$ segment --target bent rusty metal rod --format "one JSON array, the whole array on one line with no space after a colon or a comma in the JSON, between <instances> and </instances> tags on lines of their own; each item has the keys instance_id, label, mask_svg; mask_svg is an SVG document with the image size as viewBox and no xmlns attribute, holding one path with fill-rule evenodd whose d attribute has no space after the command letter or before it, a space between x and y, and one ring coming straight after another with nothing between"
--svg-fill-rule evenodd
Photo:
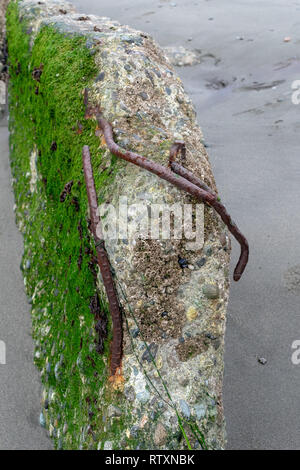
<instances>
[{"instance_id":1,"label":"bent rusty metal rod","mask_svg":"<svg viewBox=\"0 0 300 470\"><path fill-rule=\"evenodd\" d=\"M186 156L186 150L185 143L182 141L175 141L170 150L169 157L169 163L168 167L172 169L175 173L180 174L174 169L177 168L183 168L181 164L180 166L176 161L179 151L181 154L181 160L182 164L185 160ZM206 191L209 192L217 197L216 195L208 185L203 181L197 178L197 183L193 183L195 184L200 188L201 188ZM192 182L194 181L188 180Z\"/></svg>"},{"instance_id":2,"label":"bent rusty metal rod","mask_svg":"<svg viewBox=\"0 0 300 470\"><path fill-rule=\"evenodd\" d=\"M218 197L209 186L191 172L177 162L176 161L176 157L178 157L178 153L181 152L181 161L185 161L185 144L181 140L173 144L170 151L169 166L173 172L183 177L200 188L204 189L215 196L216 201L213 207L221 216L230 231L244 248L241 251L240 258L234 273L234 280L239 280L248 261L249 251L248 243L246 239L232 220L225 207L220 202ZM244 267L241 272L240 266Z\"/></svg>"},{"instance_id":3,"label":"bent rusty metal rod","mask_svg":"<svg viewBox=\"0 0 300 470\"><path fill-rule=\"evenodd\" d=\"M234 272L233 280L238 281L242 275L247 263L249 254L249 247L246 239L232 221L230 216L223 205L218 200L217 196L211 191L206 190L201 187L202 183L198 178L196 183L189 180L189 173L183 176L174 172L169 169L138 154L130 151L121 149L114 140L113 135L112 125L104 119L101 113L97 113L96 118L99 126L102 130L104 135L105 141L110 151L117 156L142 168L156 175L172 184L178 188L185 191L191 195L213 207L220 216L223 221L228 227L230 231L239 243L241 248L241 253ZM183 174L183 170L187 171L182 166L181 172ZM175 163L174 161L171 165Z\"/></svg>"},{"instance_id":4,"label":"bent rusty metal rod","mask_svg":"<svg viewBox=\"0 0 300 470\"><path fill-rule=\"evenodd\" d=\"M249 248L247 240L232 220L225 207L218 199L217 195L209 188L209 192L214 195L216 199L211 205L221 217L224 222L227 226L229 230L234 236L239 243L241 247L241 253L238 262L234 271L234 280L237 281L239 280L247 264L249 256ZM177 174L181 176L189 181L193 184L199 187L203 187L203 181L198 178L192 173L188 170L176 162L171 162L171 169Z\"/></svg>"},{"instance_id":5,"label":"bent rusty metal rod","mask_svg":"<svg viewBox=\"0 0 300 470\"><path fill-rule=\"evenodd\" d=\"M115 286L111 271L111 268L108 256L106 251L101 228L101 221L98 212L98 204L91 161L89 146L84 146L82 152L84 174L86 184L90 213L91 225L91 229L94 239L97 255L98 262L107 296L113 325L113 337L111 347L111 356L110 365L111 375L113 376L118 373L121 365L123 332L122 331L122 316Z\"/></svg>"}]
</instances>

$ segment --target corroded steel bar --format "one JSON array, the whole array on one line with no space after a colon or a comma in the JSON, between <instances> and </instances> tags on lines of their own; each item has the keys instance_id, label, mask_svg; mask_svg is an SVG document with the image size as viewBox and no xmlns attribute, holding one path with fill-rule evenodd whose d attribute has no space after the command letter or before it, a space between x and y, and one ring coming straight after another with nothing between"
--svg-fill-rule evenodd
<instances>
[{"instance_id":1,"label":"corroded steel bar","mask_svg":"<svg viewBox=\"0 0 300 470\"><path fill-rule=\"evenodd\" d=\"M239 280L247 264L249 255L249 248L248 243L246 239L232 220L225 207L218 199L217 196L210 188L208 188L210 193L215 195L215 201L211 205L221 217L223 221L227 226L229 230L240 244L241 248L241 252L240 257L236 266L234 273L234 280L237 281ZM171 162L171 169L177 174L183 177L195 185L203 188L203 181L198 178L192 173L188 170L175 162Z\"/></svg>"},{"instance_id":2,"label":"corroded steel bar","mask_svg":"<svg viewBox=\"0 0 300 470\"><path fill-rule=\"evenodd\" d=\"M126 150L120 148L113 138L113 133L111 124L104 119L101 114L97 114L97 121L104 134L105 141L110 151L115 155L152 173L167 181L177 187L187 192L193 196L210 204L214 201L214 196L199 188L185 179L175 174L171 170L136 153Z\"/></svg>"},{"instance_id":3,"label":"corroded steel bar","mask_svg":"<svg viewBox=\"0 0 300 470\"><path fill-rule=\"evenodd\" d=\"M117 156L142 168L156 175L172 184L178 188L185 191L191 195L213 207L228 227L230 231L239 243L241 247L241 253L233 275L235 281L239 280L245 268L248 261L249 251L248 243L246 239L232 221L224 206L218 201L217 197L213 192L205 190L198 186L199 179L197 179L197 184L182 176L175 173L169 169L138 154L130 151L121 149L113 138L113 132L111 124L104 119L101 113L97 113L96 117L99 127L103 130L105 141L110 151Z\"/></svg>"},{"instance_id":4,"label":"corroded steel bar","mask_svg":"<svg viewBox=\"0 0 300 470\"><path fill-rule=\"evenodd\" d=\"M183 141L175 141L171 147L169 155L169 167L171 167L171 163L174 162L175 162L179 152L181 153L181 160L182 164L185 160L186 156L186 149L185 142Z\"/></svg>"},{"instance_id":5,"label":"corroded steel bar","mask_svg":"<svg viewBox=\"0 0 300 470\"><path fill-rule=\"evenodd\" d=\"M107 296L113 325L113 337L111 347L111 358L110 365L111 375L114 376L121 366L122 352L122 341L123 337L122 326L122 316L115 286L111 271L111 267L101 232L101 221L98 212L98 205L90 154L88 146L84 146L82 151L83 165L87 191L91 223L91 230L94 238L96 249L98 262Z\"/></svg>"},{"instance_id":6,"label":"corroded steel bar","mask_svg":"<svg viewBox=\"0 0 300 470\"><path fill-rule=\"evenodd\" d=\"M206 191L211 193L212 194L217 197L217 196L207 184L202 180L196 177L190 172L188 173L191 174L194 178L193 182L190 178L189 178L180 173L181 169L185 170L183 166L174 161L171 161L170 163L170 167L175 173L179 174L187 179L194 184Z\"/></svg>"}]
</instances>

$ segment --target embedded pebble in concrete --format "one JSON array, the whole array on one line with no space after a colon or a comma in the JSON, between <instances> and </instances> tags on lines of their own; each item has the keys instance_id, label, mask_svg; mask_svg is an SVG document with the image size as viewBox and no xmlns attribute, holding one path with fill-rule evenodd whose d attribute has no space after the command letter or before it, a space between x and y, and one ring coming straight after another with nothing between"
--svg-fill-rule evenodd
<instances>
[{"instance_id":1,"label":"embedded pebble in concrete","mask_svg":"<svg viewBox=\"0 0 300 470\"><path fill-rule=\"evenodd\" d=\"M210 299L217 299L219 296L219 289L217 285L207 284L203 286L203 289L202 289L205 296Z\"/></svg>"},{"instance_id":2,"label":"embedded pebble in concrete","mask_svg":"<svg viewBox=\"0 0 300 470\"><path fill-rule=\"evenodd\" d=\"M194 407L196 415L198 420L200 420L205 417L206 413L206 406L202 404L196 404Z\"/></svg>"},{"instance_id":3,"label":"embedded pebble in concrete","mask_svg":"<svg viewBox=\"0 0 300 470\"><path fill-rule=\"evenodd\" d=\"M187 419L189 419L191 414L190 409L188 405L185 400L180 400L180 407L183 414Z\"/></svg>"}]
</instances>

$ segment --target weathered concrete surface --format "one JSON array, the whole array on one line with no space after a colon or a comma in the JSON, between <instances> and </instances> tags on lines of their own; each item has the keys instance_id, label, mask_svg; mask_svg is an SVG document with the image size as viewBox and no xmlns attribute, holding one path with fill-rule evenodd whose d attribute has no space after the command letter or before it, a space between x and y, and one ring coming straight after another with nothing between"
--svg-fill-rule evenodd
<instances>
[{"instance_id":1,"label":"weathered concrete surface","mask_svg":"<svg viewBox=\"0 0 300 470\"><path fill-rule=\"evenodd\" d=\"M228 313L225 362L225 412L227 425L228 449L299 449L300 436L299 429L299 367L291 363L291 343L299 337L299 296L285 288L284 274L292 267L299 264L300 253L299 236L300 229L299 206L299 107L291 103L291 83L299 78L299 24L300 2L292 0L253 0L249 2L242 0L184 0L178 1L122 0L122 10L118 1L73 0L74 4L83 11L109 16L150 33L164 46L183 46L189 49L200 49L203 57L202 64L195 67L179 68L178 72L195 105L207 143L220 193L249 238L251 249L251 260L243 279L231 289ZM256 361L258 356L264 356L268 362L264 367ZM269 87L255 90L255 81ZM286 35L291 37L290 42L283 42ZM277 86L271 82L282 80ZM284 187L284 198L279 194Z\"/></svg>"},{"instance_id":2,"label":"weathered concrete surface","mask_svg":"<svg viewBox=\"0 0 300 470\"><path fill-rule=\"evenodd\" d=\"M190 423L196 423L204 437L206 447L213 449L224 448L225 442L222 397L223 357L225 318L229 289L228 270L230 245L226 229L212 209L202 207L202 221L204 225L204 248L193 250L187 249L187 240L129 242L108 240L107 249L120 286L119 293L128 316L128 331L124 320L124 352L123 365L124 383L120 383L119 391L124 395L123 413L131 419L131 429L121 429L121 437L110 432L113 414L104 425L110 438L97 445L106 448L122 448L125 436L134 438L138 430L144 448L186 448L186 442L178 436L178 422L173 405L187 425L186 433L195 449L201 446L189 430ZM32 44L41 27L50 25L63 34L77 34L88 36L87 47L92 50L99 73L89 91L90 104L101 106L104 116L113 124L117 141L124 147L133 149L167 165L170 146L174 140L183 139L187 146L187 166L215 189L215 184L191 102L162 52L149 36L106 19L69 13L70 7L66 3L25 0L19 3L20 15L31 26L27 30ZM134 167L120 163L116 180L101 193L101 199L117 205L120 197L126 195L129 203L189 203L190 199L164 182ZM102 138L99 143L105 154L101 164L109 163L111 157ZM147 341L157 364L152 363L143 339ZM132 314L137 318L138 332ZM178 259L185 260L181 267Z\"/></svg>"}]
</instances>

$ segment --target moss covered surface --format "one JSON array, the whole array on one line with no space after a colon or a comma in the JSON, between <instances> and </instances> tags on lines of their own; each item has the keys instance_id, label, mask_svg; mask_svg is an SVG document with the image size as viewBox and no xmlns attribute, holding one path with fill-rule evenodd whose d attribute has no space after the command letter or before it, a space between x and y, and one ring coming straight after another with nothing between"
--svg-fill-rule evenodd
<instances>
[{"instance_id":1,"label":"moss covered surface","mask_svg":"<svg viewBox=\"0 0 300 470\"><path fill-rule=\"evenodd\" d=\"M101 405L101 395L108 393L105 384L107 380L110 328L106 302L97 291L96 284L97 268L94 249L89 236L87 214L87 199L82 168L81 148L85 144L89 145L92 155L96 156L95 167L102 162L98 147L100 141L95 135L95 123L84 119L83 91L96 74L93 58L85 45L86 39L82 37L66 37L50 27L44 27L38 34L31 49L26 22L19 21L17 2L11 2L7 14L7 30L9 49L10 75L10 143L13 184L15 193L17 222L23 234L25 250L21 267L24 272L25 285L32 308L33 336L35 343L35 361L40 370L44 388L41 424L47 426L58 448L74 449L83 448L97 448L102 441L103 433L107 431L106 439L112 435L117 440L118 430L122 429L122 417L118 419L118 426L105 430ZM100 173L96 172L95 182L98 189L114 177L115 170L113 162L110 168ZM106 406L111 400L118 404L119 396L115 396L106 398ZM107 332L103 347L102 343L105 327Z\"/></svg>"}]
</instances>

